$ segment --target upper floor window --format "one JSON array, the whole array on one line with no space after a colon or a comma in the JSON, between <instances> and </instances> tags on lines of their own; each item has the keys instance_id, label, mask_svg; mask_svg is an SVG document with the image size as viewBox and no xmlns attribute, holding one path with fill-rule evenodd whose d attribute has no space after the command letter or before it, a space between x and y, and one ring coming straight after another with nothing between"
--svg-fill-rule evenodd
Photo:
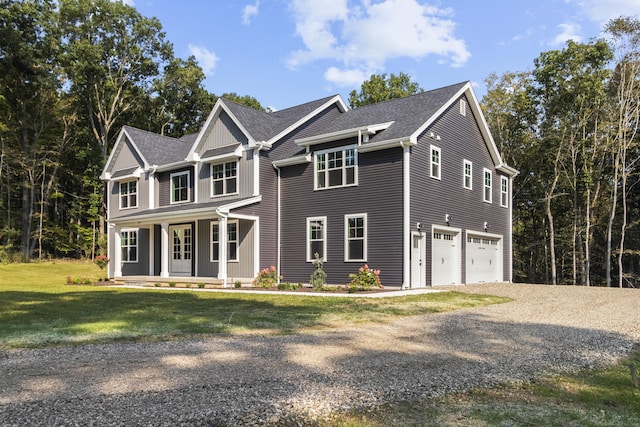
<instances>
[{"instance_id":1,"label":"upper floor window","mask_svg":"<svg viewBox=\"0 0 640 427\"><path fill-rule=\"evenodd\" d=\"M504 207L508 207L508 178L504 176L501 176L501 206Z\"/></svg>"},{"instance_id":2,"label":"upper floor window","mask_svg":"<svg viewBox=\"0 0 640 427\"><path fill-rule=\"evenodd\" d=\"M185 171L171 174L171 203L179 203L189 201L189 191L190 171Z\"/></svg>"},{"instance_id":3,"label":"upper floor window","mask_svg":"<svg viewBox=\"0 0 640 427\"><path fill-rule=\"evenodd\" d=\"M431 145L430 175L432 178L441 179L441 151L438 147Z\"/></svg>"},{"instance_id":4,"label":"upper floor window","mask_svg":"<svg viewBox=\"0 0 640 427\"><path fill-rule=\"evenodd\" d=\"M357 153L355 148L345 148L341 149L321 152L316 154L315 159L315 189L338 187L357 185Z\"/></svg>"},{"instance_id":5,"label":"upper floor window","mask_svg":"<svg viewBox=\"0 0 640 427\"><path fill-rule=\"evenodd\" d=\"M212 197L217 196L233 194L237 194L238 190L237 182L238 178L238 162L235 161L224 163L211 165L211 185L212 191L211 193Z\"/></svg>"},{"instance_id":6,"label":"upper floor window","mask_svg":"<svg viewBox=\"0 0 640 427\"><path fill-rule=\"evenodd\" d=\"M121 242L121 256L123 262L137 262L137 230L123 230L120 232Z\"/></svg>"},{"instance_id":7,"label":"upper floor window","mask_svg":"<svg viewBox=\"0 0 640 427\"><path fill-rule=\"evenodd\" d=\"M464 116L466 116L466 110L467 104L465 100L463 99L461 99L460 102L460 114Z\"/></svg>"},{"instance_id":8,"label":"upper floor window","mask_svg":"<svg viewBox=\"0 0 640 427\"><path fill-rule=\"evenodd\" d=\"M228 221L227 226L227 261L238 261L238 221ZM211 222L211 261L219 261L220 235L220 228L218 222Z\"/></svg>"},{"instance_id":9,"label":"upper floor window","mask_svg":"<svg viewBox=\"0 0 640 427\"><path fill-rule=\"evenodd\" d=\"M468 161L469 160L464 160L464 182L463 184L465 189L467 189L471 190L472 188L472 162Z\"/></svg>"},{"instance_id":10,"label":"upper floor window","mask_svg":"<svg viewBox=\"0 0 640 427\"><path fill-rule=\"evenodd\" d=\"M492 201L492 173L489 169L484 169L484 185L483 200L486 202L491 203Z\"/></svg>"},{"instance_id":11,"label":"upper floor window","mask_svg":"<svg viewBox=\"0 0 640 427\"><path fill-rule=\"evenodd\" d=\"M124 209L137 207L137 180L120 182L120 209Z\"/></svg>"},{"instance_id":12,"label":"upper floor window","mask_svg":"<svg viewBox=\"0 0 640 427\"><path fill-rule=\"evenodd\" d=\"M367 255L367 214L360 214L356 215L345 215L345 261L366 261Z\"/></svg>"},{"instance_id":13,"label":"upper floor window","mask_svg":"<svg viewBox=\"0 0 640 427\"><path fill-rule=\"evenodd\" d=\"M307 261L312 262L315 258L316 252L325 263L327 259L326 254L327 241L326 240L326 217L312 217L307 219Z\"/></svg>"}]
</instances>

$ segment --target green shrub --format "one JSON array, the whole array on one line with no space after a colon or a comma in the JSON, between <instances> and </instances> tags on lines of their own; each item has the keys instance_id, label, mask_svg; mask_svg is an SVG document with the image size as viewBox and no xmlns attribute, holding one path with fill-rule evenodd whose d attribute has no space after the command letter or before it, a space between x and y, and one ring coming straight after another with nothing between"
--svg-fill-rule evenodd
<instances>
[{"instance_id":1,"label":"green shrub","mask_svg":"<svg viewBox=\"0 0 640 427\"><path fill-rule=\"evenodd\" d=\"M315 269L310 278L310 283L314 289L319 289L326 285L326 280L327 276L322 267L324 263L317 252L314 255L314 259L312 263Z\"/></svg>"},{"instance_id":2,"label":"green shrub","mask_svg":"<svg viewBox=\"0 0 640 427\"><path fill-rule=\"evenodd\" d=\"M172 288L176 286L176 282L169 282L169 287L173 287Z\"/></svg>"},{"instance_id":3,"label":"green shrub","mask_svg":"<svg viewBox=\"0 0 640 427\"><path fill-rule=\"evenodd\" d=\"M155 283L154 285L155 287L159 287L162 285L159 283Z\"/></svg>"},{"instance_id":4,"label":"green shrub","mask_svg":"<svg viewBox=\"0 0 640 427\"><path fill-rule=\"evenodd\" d=\"M380 280L380 270L376 270L370 269L366 263L364 266L360 267L358 273L348 275L351 280L348 286L348 291L351 292L366 291L374 289L383 288L383 286Z\"/></svg>"},{"instance_id":5,"label":"green shrub","mask_svg":"<svg viewBox=\"0 0 640 427\"><path fill-rule=\"evenodd\" d=\"M258 287L265 288L270 288L275 287L278 281L278 277L275 266L271 266L262 270L261 270L253 281L253 285Z\"/></svg>"},{"instance_id":6,"label":"green shrub","mask_svg":"<svg viewBox=\"0 0 640 427\"><path fill-rule=\"evenodd\" d=\"M237 288L241 288L242 286L242 282L240 280L236 280L234 283L234 287Z\"/></svg>"},{"instance_id":7,"label":"green shrub","mask_svg":"<svg viewBox=\"0 0 640 427\"><path fill-rule=\"evenodd\" d=\"M108 257L104 255L99 255L95 257L94 262L101 270L105 268L108 265L109 261L110 261Z\"/></svg>"},{"instance_id":8,"label":"green shrub","mask_svg":"<svg viewBox=\"0 0 640 427\"><path fill-rule=\"evenodd\" d=\"M299 289L303 287L301 283L296 284L292 284L289 282L282 282L278 284L277 288L280 290L294 290Z\"/></svg>"},{"instance_id":9,"label":"green shrub","mask_svg":"<svg viewBox=\"0 0 640 427\"><path fill-rule=\"evenodd\" d=\"M201 289L205 288L205 284L203 283L198 283L197 287Z\"/></svg>"}]
</instances>

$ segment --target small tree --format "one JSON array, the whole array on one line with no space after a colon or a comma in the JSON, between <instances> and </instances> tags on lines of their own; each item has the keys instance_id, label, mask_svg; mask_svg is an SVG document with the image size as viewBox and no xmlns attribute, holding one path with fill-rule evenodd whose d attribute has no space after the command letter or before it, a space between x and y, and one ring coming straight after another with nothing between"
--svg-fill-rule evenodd
<instances>
[{"instance_id":1,"label":"small tree","mask_svg":"<svg viewBox=\"0 0 640 427\"><path fill-rule=\"evenodd\" d=\"M310 278L310 282L313 288L316 289L322 288L326 283L326 278L327 276L322 267L323 263L322 259L317 251L314 255L314 259L312 263L315 269Z\"/></svg>"}]
</instances>

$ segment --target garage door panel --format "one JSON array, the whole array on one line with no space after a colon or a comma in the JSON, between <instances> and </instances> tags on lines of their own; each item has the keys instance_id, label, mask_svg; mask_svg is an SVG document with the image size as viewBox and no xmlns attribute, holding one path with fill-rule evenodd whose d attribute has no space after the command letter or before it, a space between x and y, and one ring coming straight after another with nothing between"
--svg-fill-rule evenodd
<instances>
[{"instance_id":1,"label":"garage door panel","mask_svg":"<svg viewBox=\"0 0 640 427\"><path fill-rule=\"evenodd\" d=\"M432 240L432 285L440 285L461 284L461 257L460 232L437 229L433 231Z\"/></svg>"},{"instance_id":2,"label":"garage door panel","mask_svg":"<svg viewBox=\"0 0 640 427\"><path fill-rule=\"evenodd\" d=\"M468 234L466 252L466 283L498 282L502 280L502 273L501 238L496 236L485 236Z\"/></svg>"}]
</instances>

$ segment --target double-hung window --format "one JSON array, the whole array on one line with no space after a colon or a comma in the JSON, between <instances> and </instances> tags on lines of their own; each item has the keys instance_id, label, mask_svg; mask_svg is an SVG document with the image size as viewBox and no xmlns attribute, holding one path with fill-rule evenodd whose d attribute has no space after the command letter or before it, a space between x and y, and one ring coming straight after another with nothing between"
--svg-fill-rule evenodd
<instances>
[{"instance_id":1,"label":"double-hung window","mask_svg":"<svg viewBox=\"0 0 640 427\"><path fill-rule=\"evenodd\" d=\"M327 221L326 217L311 217L306 220L307 236L307 261L310 262L315 259L316 252L321 260L322 259L325 263L327 260L326 252L327 242L326 235L327 229L326 225Z\"/></svg>"},{"instance_id":2,"label":"double-hung window","mask_svg":"<svg viewBox=\"0 0 640 427\"><path fill-rule=\"evenodd\" d=\"M120 182L120 209L125 209L137 207L137 180L130 181Z\"/></svg>"},{"instance_id":3,"label":"double-hung window","mask_svg":"<svg viewBox=\"0 0 640 427\"><path fill-rule=\"evenodd\" d=\"M238 190L237 182L238 178L238 161L233 161L224 163L211 165L211 193L212 197L224 195L237 194Z\"/></svg>"},{"instance_id":4,"label":"double-hung window","mask_svg":"<svg viewBox=\"0 0 640 427\"><path fill-rule=\"evenodd\" d=\"M487 170L485 167L483 177L484 175L484 186L483 199L485 202L492 203L492 173L488 168Z\"/></svg>"},{"instance_id":5,"label":"double-hung window","mask_svg":"<svg viewBox=\"0 0 640 427\"><path fill-rule=\"evenodd\" d=\"M320 152L315 155L315 189L319 189L357 185L357 152L355 148L350 147L336 150L326 151Z\"/></svg>"},{"instance_id":6,"label":"double-hung window","mask_svg":"<svg viewBox=\"0 0 640 427\"><path fill-rule=\"evenodd\" d=\"M367 214L356 214L354 215L345 215L345 261L366 261L367 255Z\"/></svg>"},{"instance_id":7,"label":"double-hung window","mask_svg":"<svg viewBox=\"0 0 640 427\"><path fill-rule=\"evenodd\" d=\"M430 165L430 175L432 178L439 179L441 178L441 152L440 148L435 146L431 145L430 154L431 152Z\"/></svg>"},{"instance_id":8,"label":"double-hung window","mask_svg":"<svg viewBox=\"0 0 640 427\"><path fill-rule=\"evenodd\" d=\"M185 171L183 172L173 173L170 178L171 182L171 203L180 203L184 202L189 201L189 191L190 171Z\"/></svg>"},{"instance_id":9,"label":"double-hung window","mask_svg":"<svg viewBox=\"0 0 640 427\"><path fill-rule=\"evenodd\" d=\"M238 221L227 221L227 261L238 262ZM220 227L218 222L212 222L211 227L211 261L215 262L219 261L220 235Z\"/></svg>"},{"instance_id":10,"label":"double-hung window","mask_svg":"<svg viewBox=\"0 0 640 427\"><path fill-rule=\"evenodd\" d=\"M472 188L472 162L468 161L469 160L464 160L464 179L463 184L465 189L469 189L470 191Z\"/></svg>"},{"instance_id":11,"label":"double-hung window","mask_svg":"<svg viewBox=\"0 0 640 427\"><path fill-rule=\"evenodd\" d=\"M121 244L121 258L123 262L137 262L137 230L123 230L120 232Z\"/></svg>"},{"instance_id":12,"label":"double-hung window","mask_svg":"<svg viewBox=\"0 0 640 427\"><path fill-rule=\"evenodd\" d=\"M500 202L502 207L508 207L508 178L504 176L501 176L501 198Z\"/></svg>"}]
</instances>

